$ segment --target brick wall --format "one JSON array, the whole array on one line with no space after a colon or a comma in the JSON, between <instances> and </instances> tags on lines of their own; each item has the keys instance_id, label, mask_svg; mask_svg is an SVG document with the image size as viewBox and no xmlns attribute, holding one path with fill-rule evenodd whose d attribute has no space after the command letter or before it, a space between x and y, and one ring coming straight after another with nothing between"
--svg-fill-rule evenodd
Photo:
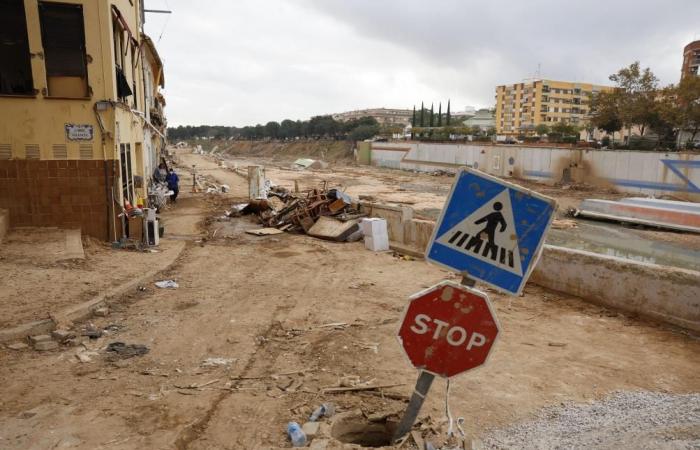
<instances>
[{"instance_id":1,"label":"brick wall","mask_svg":"<svg viewBox=\"0 0 700 450\"><path fill-rule=\"evenodd\" d=\"M53 226L63 228L82 228L82 233L104 240L109 240L108 203L105 192L104 163L108 168L108 185L112 187L118 162L111 160L105 161L97 160L0 160L0 208L7 208L10 213L10 226Z\"/></svg>"}]
</instances>

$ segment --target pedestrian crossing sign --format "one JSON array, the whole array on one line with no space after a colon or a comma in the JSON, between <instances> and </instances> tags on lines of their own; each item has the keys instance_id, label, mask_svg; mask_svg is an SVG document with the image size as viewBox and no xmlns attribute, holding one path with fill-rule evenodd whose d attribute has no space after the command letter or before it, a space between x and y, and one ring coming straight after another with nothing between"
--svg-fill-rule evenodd
<instances>
[{"instance_id":1,"label":"pedestrian crossing sign","mask_svg":"<svg viewBox=\"0 0 700 450\"><path fill-rule=\"evenodd\" d=\"M538 259L545 236L550 226L556 207L556 201L540 194L470 168L463 168L457 174L448 198L433 232L433 236L426 250L426 260L454 271L464 273L497 289L515 295L519 295Z\"/></svg>"}]
</instances>

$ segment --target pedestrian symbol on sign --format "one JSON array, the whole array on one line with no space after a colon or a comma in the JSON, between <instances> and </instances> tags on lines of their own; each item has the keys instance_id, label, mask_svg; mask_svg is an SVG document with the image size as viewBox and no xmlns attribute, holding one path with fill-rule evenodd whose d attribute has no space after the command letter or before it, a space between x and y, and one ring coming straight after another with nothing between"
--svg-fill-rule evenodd
<instances>
[{"instance_id":1,"label":"pedestrian symbol on sign","mask_svg":"<svg viewBox=\"0 0 700 450\"><path fill-rule=\"evenodd\" d=\"M436 242L461 252L466 252L471 256L522 277L523 272L512 208L508 189L503 189L503 191L484 204L436 239Z\"/></svg>"}]
</instances>

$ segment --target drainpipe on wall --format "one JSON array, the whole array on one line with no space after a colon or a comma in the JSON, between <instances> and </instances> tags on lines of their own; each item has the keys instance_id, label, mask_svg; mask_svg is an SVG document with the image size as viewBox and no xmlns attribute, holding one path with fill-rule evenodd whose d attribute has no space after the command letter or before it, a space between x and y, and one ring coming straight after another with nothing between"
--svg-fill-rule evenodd
<instances>
[{"instance_id":1,"label":"drainpipe on wall","mask_svg":"<svg viewBox=\"0 0 700 450\"><path fill-rule=\"evenodd\" d=\"M112 242L116 241L116 227L114 220L113 189L110 189L109 178L109 174L106 151L106 136L107 132L99 112L101 110L105 110L112 104L107 101L99 101L94 104L93 108L100 130L103 161L103 166L105 185L105 191L106 201L108 206L107 210L108 236L112 238Z\"/></svg>"}]
</instances>

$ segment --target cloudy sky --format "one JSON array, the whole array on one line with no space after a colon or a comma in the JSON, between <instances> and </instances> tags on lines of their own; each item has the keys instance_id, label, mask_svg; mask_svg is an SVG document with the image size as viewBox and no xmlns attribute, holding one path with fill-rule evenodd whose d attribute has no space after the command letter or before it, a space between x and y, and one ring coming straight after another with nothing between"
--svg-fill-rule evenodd
<instances>
[{"instance_id":1,"label":"cloudy sky","mask_svg":"<svg viewBox=\"0 0 700 450\"><path fill-rule=\"evenodd\" d=\"M493 106L495 85L520 82L538 75L544 78L606 84L608 75L636 60L652 69L665 85L679 80L683 45L700 37L700 0L430 0L146 0L147 9L172 9L173 15L147 14L146 32L155 40L165 64L167 112L171 125L201 124L241 126L285 119L306 119L310 116L371 107L411 108L415 104L452 100L452 111L471 106Z\"/></svg>"}]
</instances>

